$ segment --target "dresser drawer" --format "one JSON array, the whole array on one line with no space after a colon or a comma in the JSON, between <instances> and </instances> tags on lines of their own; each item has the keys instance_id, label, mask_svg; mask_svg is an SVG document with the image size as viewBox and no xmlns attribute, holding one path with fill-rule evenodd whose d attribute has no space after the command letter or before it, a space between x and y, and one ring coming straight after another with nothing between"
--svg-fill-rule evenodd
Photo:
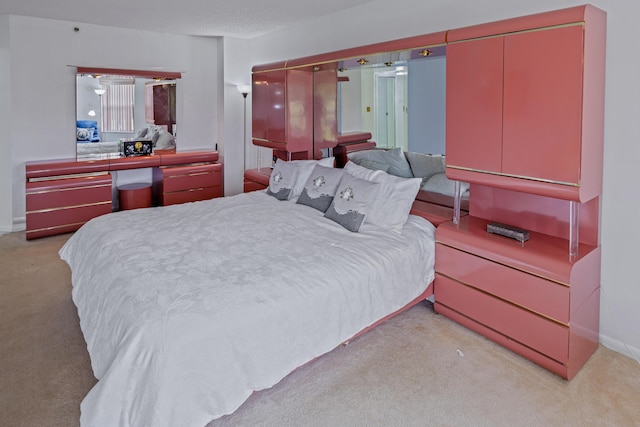
<instances>
[{"instance_id":1,"label":"dresser drawer","mask_svg":"<svg viewBox=\"0 0 640 427\"><path fill-rule=\"evenodd\" d=\"M569 344L569 330L568 326L563 325L463 284L437 273L434 286L436 302L464 315L541 353L553 359L563 363L568 360Z\"/></svg>"},{"instance_id":2,"label":"dresser drawer","mask_svg":"<svg viewBox=\"0 0 640 427\"><path fill-rule=\"evenodd\" d=\"M184 190L208 187L220 186L222 183L222 164L204 164L206 165L182 166L176 167L162 168L163 191L166 193Z\"/></svg>"},{"instance_id":3,"label":"dresser drawer","mask_svg":"<svg viewBox=\"0 0 640 427\"><path fill-rule=\"evenodd\" d=\"M436 247L436 271L444 275L475 288L557 320L568 325L570 313L570 287L565 285L550 281L510 267L505 266L451 247L438 243Z\"/></svg>"},{"instance_id":4,"label":"dresser drawer","mask_svg":"<svg viewBox=\"0 0 640 427\"><path fill-rule=\"evenodd\" d=\"M112 206L110 198L108 201L100 202L88 205L66 208L33 212L26 215L26 235L27 239L35 238L75 231L88 221L93 218L112 212Z\"/></svg>"},{"instance_id":5,"label":"dresser drawer","mask_svg":"<svg viewBox=\"0 0 640 427\"><path fill-rule=\"evenodd\" d=\"M73 207L103 202L111 202L112 192L111 175L107 174L99 176L61 179L33 182L26 183L26 213L33 213L38 211Z\"/></svg>"},{"instance_id":6,"label":"dresser drawer","mask_svg":"<svg viewBox=\"0 0 640 427\"><path fill-rule=\"evenodd\" d=\"M208 187L192 189L174 192L166 192L162 194L162 205L165 206L211 199L218 197L222 197L223 191L221 186L217 186L215 187Z\"/></svg>"}]
</instances>

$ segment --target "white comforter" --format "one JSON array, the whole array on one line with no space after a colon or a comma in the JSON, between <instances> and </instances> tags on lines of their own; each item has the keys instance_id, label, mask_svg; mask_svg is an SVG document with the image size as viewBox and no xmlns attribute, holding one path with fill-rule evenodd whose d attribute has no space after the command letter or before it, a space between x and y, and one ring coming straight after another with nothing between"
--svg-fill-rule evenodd
<instances>
[{"instance_id":1,"label":"white comforter","mask_svg":"<svg viewBox=\"0 0 640 427\"><path fill-rule=\"evenodd\" d=\"M120 212L96 218L77 231L59 252L72 269L73 293L97 383L80 405L82 426L201 426L238 408L254 391L271 387L295 368L337 346L367 326L402 307L422 293L433 279L434 251L434 227L424 219L412 216L400 234L365 225L358 234L349 232L314 209L291 202L280 202L261 191L196 203Z\"/></svg>"}]
</instances>

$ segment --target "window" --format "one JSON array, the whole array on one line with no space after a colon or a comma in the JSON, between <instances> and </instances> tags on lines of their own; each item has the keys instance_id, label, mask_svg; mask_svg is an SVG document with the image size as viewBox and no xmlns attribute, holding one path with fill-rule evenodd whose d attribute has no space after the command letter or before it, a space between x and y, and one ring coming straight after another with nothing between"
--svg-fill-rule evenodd
<instances>
[{"instance_id":1,"label":"window","mask_svg":"<svg viewBox=\"0 0 640 427\"><path fill-rule=\"evenodd\" d=\"M101 128L103 133L104 132L134 133L134 128L135 83L135 79L130 76L111 76L108 78L101 78L100 83L106 92L101 96Z\"/></svg>"}]
</instances>

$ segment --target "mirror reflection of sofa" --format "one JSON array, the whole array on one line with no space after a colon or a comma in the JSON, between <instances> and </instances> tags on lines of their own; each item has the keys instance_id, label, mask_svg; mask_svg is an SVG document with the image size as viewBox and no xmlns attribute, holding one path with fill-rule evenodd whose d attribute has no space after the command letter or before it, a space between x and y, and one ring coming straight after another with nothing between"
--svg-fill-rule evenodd
<instances>
[{"instance_id":1,"label":"mirror reflection of sofa","mask_svg":"<svg viewBox=\"0 0 640 427\"><path fill-rule=\"evenodd\" d=\"M107 154L119 154L120 150L120 146L119 141L101 141L99 134L97 121L87 120L77 120L77 129L76 133L77 143L77 156L82 157ZM140 130L135 134L135 138L152 140L153 146L153 150L175 151L176 148L175 137L161 126L151 125Z\"/></svg>"}]
</instances>

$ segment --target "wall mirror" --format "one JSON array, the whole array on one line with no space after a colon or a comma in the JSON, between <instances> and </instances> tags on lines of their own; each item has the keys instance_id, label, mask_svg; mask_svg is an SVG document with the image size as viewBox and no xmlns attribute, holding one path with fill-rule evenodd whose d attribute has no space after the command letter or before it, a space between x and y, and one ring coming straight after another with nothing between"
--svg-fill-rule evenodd
<instances>
[{"instance_id":1,"label":"wall mirror","mask_svg":"<svg viewBox=\"0 0 640 427\"><path fill-rule=\"evenodd\" d=\"M445 46L439 46L434 48L399 51L340 61L338 66L338 133L369 132L379 148L394 148L399 147L406 151L430 154L445 154L446 68Z\"/></svg>"},{"instance_id":2,"label":"wall mirror","mask_svg":"<svg viewBox=\"0 0 640 427\"><path fill-rule=\"evenodd\" d=\"M180 77L180 73L109 69L85 68L79 66L76 77L76 159L81 160L89 160L121 157L121 141L136 139L151 140L154 152L175 152L177 136L176 109L177 81Z\"/></svg>"}]
</instances>

